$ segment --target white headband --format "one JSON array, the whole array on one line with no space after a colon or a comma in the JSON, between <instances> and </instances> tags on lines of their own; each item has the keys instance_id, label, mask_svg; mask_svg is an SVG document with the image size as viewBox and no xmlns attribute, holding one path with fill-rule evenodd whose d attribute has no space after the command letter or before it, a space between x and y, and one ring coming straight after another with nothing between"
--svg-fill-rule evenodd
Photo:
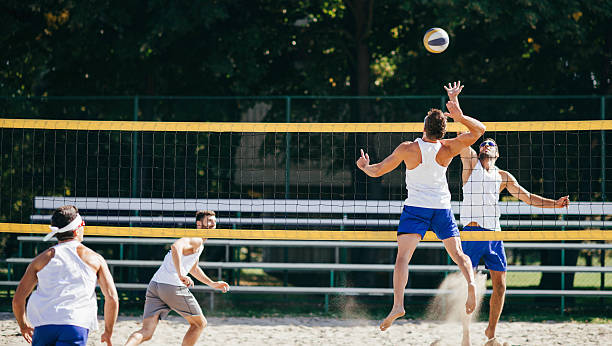
<instances>
[{"instance_id":1,"label":"white headband","mask_svg":"<svg viewBox=\"0 0 612 346\"><path fill-rule=\"evenodd\" d=\"M76 218L67 225L61 228L58 228L53 226L49 226L51 230L51 232L46 235L43 239L43 241L47 241L55 235L55 234L60 233L76 230L84 222L79 214L77 214Z\"/></svg>"}]
</instances>

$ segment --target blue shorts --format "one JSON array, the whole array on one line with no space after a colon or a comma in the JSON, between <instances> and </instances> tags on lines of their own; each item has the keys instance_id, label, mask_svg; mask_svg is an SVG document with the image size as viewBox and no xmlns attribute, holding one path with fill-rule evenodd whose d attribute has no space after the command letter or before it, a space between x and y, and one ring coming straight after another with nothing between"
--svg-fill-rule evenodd
<instances>
[{"instance_id":1,"label":"blue shorts","mask_svg":"<svg viewBox=\"0 0 612 346\"><path fill-rule=\"evenodd\" d=\"M32 340L32 346L40 346L55 345L60 346L77 345L81 345L85 346L87 343L89 329L72 325L44 325L42 326L35 327Z\"/></svg>"},{"instance_id":2,"label":"blue shorts","mask_svg":"<svg viewBox=\"0 0 612 346\"><path fill-rule=\"evenodd\" d=\"M473 267L476 268L481 258L484 258L485 267L490 270L506 272L507 270L507 261L503 244L503 241L461 241L463 252L471 259ZM465 226L462 231L492 231L492 230L471 226Z\"/></svg>"},{"instance_id":3,"label":"blue shorts","mask_svg":"<svg viewBox=\"0 0 612 346\"><path fill-rule=\"evenodd\" d=\"M443 240L452 237L459 237L459 231L451 209L438 209L409 206L404 206L397 231L397 235L406 234L420 234L422 239L428 230L432 229L440 240Z\"/></svg>"}]
</instances>

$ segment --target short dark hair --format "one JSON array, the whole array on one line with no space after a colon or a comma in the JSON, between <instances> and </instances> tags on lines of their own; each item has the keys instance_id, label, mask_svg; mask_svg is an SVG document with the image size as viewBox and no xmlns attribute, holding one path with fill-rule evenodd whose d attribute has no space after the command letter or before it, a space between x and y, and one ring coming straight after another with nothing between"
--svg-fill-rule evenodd
<instances>
[{"instance_id":1,"label":"short dark hair","mask_svg":"<svg viewBox=\"0 0 612 346\"><path fill-rule=\"evenodd\" d=\"M196 215L196 221L202 221L205 217L210 216L214 216L216 215L214 211L208 210L199 210L201 211L197 211L195 217Z\"/></svg>"},{"instance_id":2,"label":"short dark hair","mask_svg":"<svg viewBox=\"0 0 612 346\"><path fill-rule=\"evenodd\" d=\"M62 228L66 226L75 219L79 213L77 207L72 205L64 205L64 206L57 208L54 212L51 219L51 226L59 228ZM73 230L69 231L55 234L55 236L59 241L66 240L74 238Z\"/></svg>"},{"instance_id":3,"label":"short dark hair","mask_svg":"<svg viewBox=\"0 0 612 346\"><path fill-rule=\"evenodd\" d=\"M441 110L433 108L429 110L425 119L424 126L425 131L427 138L435 140L440 139L444 137L446 133L447 118L446 117Z\"/></svg>"}]
</instances>

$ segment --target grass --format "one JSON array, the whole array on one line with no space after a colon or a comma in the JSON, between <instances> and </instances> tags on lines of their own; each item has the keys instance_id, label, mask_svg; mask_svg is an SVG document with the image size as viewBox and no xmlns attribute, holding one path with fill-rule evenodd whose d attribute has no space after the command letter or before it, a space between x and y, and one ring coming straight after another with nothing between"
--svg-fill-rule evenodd
<instances>
[{"instance_id":1,"label":"grass","mask_svg":"<svg viewBox=\"0 0 612 346\"><path fill-rule=\"evenodd\" d=\"M536 287L540 284L542 273L530 272L507 272L507 287L510 289L517 288ZM599 289L601 284L601 277L600 273L576 273L574 277L574 289ZM605 289L612 289L612 273L605 273ZM490 278L487 282L487 287L492 287Z\"/></svg>"}]
</instances>

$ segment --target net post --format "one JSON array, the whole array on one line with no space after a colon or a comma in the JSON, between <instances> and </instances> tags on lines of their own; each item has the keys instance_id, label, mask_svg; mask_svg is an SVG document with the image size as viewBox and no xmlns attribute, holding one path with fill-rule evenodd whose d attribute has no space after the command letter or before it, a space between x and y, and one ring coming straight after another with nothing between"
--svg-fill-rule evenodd
<instances>
[{"instance_id":1,"label":"net post","mask_svg":"<svg viewBox=\"0 0 612 346\"><path fill-rule=\"evenodd\" d=\"M606 198L605 182L606 178L606 174L605 170L606 164L606 149L605 130L601 130L601 172L602 178L601 176L602 198L602 202L605 202ZM605 120L606 116L605 115L605 96L600 96L600 104L601 120Z\"/></svg>"},{"instance_id":2,"label":"net post","mask_svg":"<svg viewBox=\"0 0 612 346\"><path fill-rule=\"evenodd\" d=\"M561 316L565 315L564 311L565 309L565 296L564 292L562 292L561 301ZM565 271L561 271L561 290L564 291L565 289ZM561 248L561 266L564 267L565 265L565 248ZM564 243L564 241L561 242Z\"/></svg>"},{"instance_id":3,"label":"net post","mask_svg":"<svg viewBox=\"0 0 612 346\"><path fill-rule=\"evenodd\" d=\"M286 134L286 141L285 164L285 199L289 199L289 192L290 184L289 186L290 172L290 153L291 135L288 131ZM291 97L287 95L286 100L286 123L291 123Z\"/></svg>"},{"instance_id":4,"label":"net post","mask_svg":"<svg viewBox=\"0 0 612 346\"><path fill-rule=\"evenodd\" d=\"M325 313L329 312L329 294L326 293L325 296L324 305L324 309ZM334 270L331 270L330 273L330 287L334 287Z\"/></svg>"},{"instance_id":5,"label":"net post","mask_svg":"<svg viewBox=\"0 0 612 346\"><path fill-rule=\"evenodd\" d=\"M601 129L601 179L602 199L602 203L605 203L606 199L606 173L605 169L606 165L606 146L605 131ZM605 107L605 96L601 95L600 98L600 106L601 120L605 120L606 116ZM600 276L600 289L603 290L605 289L605 273L601 271ZM605 250L602 248L600 257L601 259L601 267L605 266Z\"/></svg>"},{"instance_id":6,"label":"net post","mask_svg":"<svg viewBox=\"0 0 612 346\"><path fill-rule=\"evenodd\" d=\"M131 198L137 198L138 174L138 157L137 153L138 147L138 132L133 130L132 135L132 173ZM139 109L139 95L135 95L133 101L133 120L134 122L138 121ZM139 212L138 210L134 210L134 216L138 216ZM130 221L130 227L133 225Z\"/></svg>"},{"instance_id":7,"label":"net post","mask_svg":"<svg viewBox=\"0 0 612 346\"><path fill-rule=\"evenodd\" d=\"M211 292L210 295L210 310L213 311L214 311L214 292Z\"/></svg>"}]
</instances>

